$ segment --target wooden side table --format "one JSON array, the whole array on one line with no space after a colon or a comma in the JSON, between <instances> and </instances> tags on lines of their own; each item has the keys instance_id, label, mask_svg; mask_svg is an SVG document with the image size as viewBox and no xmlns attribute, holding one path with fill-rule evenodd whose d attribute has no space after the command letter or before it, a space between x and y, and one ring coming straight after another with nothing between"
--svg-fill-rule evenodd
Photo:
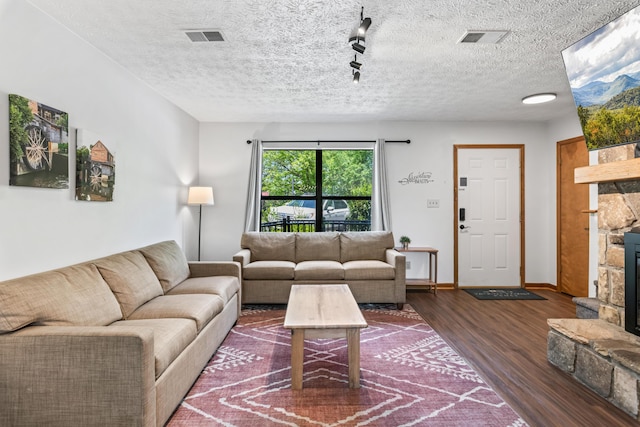
<instances>
[{"instance_id":1,"label":"wooden side table","mask_svg":"<svg viewBox=\"0 0 640 427\"><path fill-rule=\"evenodd\" d=\"M413 279L407 279L406 283L408 287L419 289L426 287L429 291L433 288L434 295L437 295L437 260L438 250L431 247L414 247L410 246L407 248L399 247L395 249L399 252L410 253L408 252L424 253L428 255L429 265L429 274L427 278Z\"/></svg>"}]
</instances>

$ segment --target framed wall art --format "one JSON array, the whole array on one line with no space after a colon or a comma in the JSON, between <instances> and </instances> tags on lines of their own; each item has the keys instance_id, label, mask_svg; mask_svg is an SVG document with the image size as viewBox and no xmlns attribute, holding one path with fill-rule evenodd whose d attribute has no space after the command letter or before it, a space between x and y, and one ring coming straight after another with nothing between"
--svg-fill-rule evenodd
<instances>
[{"instance_id":1,"label":"framed wall art","mask_svg":"<svg viewBox=\"0 0 640 427\"><path fill-rule=\"evenodd\" d=\"M68 113L19 95L9 94L10 185L61 189L69 188Z\"/></svg>"},{"instance_id":2,"label":"framed wall art","mask_svg":"<svg viewBox=\"0 0 640 427\"><path fill-rule=\"evenodd\" d=\"M76 200L83 201L91 201L106 202L113 201L113 196L115 184L115 160L114 147L96 134L90 131L78 128L76 136Z\"/></svg>"}]
</instances>

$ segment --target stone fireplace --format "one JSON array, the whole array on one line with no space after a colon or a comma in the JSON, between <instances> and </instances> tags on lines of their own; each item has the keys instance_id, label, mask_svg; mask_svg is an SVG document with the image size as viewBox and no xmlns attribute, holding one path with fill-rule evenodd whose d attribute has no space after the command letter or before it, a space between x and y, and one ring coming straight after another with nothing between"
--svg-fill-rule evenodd
<instances>
[{"instance_id":1,"label":"stone fireplace","mask_svg":"<svg viewBox=\"0 0 640 427\"><path fill-rule=\"evenodd\" d=\"M625 285L624 262L624 233L628 231L633 227L640 225L640 180L598 184L598 221L599 237L598 278L597 297L600 303L599 318L624 328ZM599 164L630 159L634 158L635 145L627 145L598 151Z\"/></svg>"},{"instance_id":2,"label":"stone fireplace","mask_svg":"<svg viewBox=\"0 0 640 427\"><path fill-rule=\"evenodd\" d=\"M548 337L548 361L626 412L635 419L639 419L640 363L640 337L625 331L625 262L624 233L640 225L640 173L635 180L629 180L598 183L598 228L599 240L597 298L599 303L598 319L547 319L550 329ZM627 161L635 158L635 144L604 149L598 152L598 164L615 170L618 166L604 164Z\"/></svg>"}]
</instances>

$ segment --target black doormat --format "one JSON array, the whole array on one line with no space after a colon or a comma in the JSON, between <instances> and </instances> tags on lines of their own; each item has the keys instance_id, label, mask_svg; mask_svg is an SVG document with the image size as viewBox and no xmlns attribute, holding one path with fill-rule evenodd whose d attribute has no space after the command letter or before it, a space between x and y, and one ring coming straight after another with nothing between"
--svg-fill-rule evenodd
<instances>
[{"instance_id":1,"label":"black doormat","mask_svg":"<svg viewBox=\"0 0 640 427\"><path fill-rule=\"evenodd\" d=\"M511 289L465 289L463 290L480 300L545 300L547 299L525 289L519 288L515 288Z\"/></svg>"}]
</instances>

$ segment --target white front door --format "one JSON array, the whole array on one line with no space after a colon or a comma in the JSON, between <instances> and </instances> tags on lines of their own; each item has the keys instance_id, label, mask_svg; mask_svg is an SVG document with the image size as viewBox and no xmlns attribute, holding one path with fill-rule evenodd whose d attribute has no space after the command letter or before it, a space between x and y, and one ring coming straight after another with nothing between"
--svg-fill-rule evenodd
<instances>
[{"instance_id":1,"label":"white front door","mask_svg":"<svg viewBox=\"0 0 640 427\"><path fill-rule=\"evenodd\" d=\"M520 148L457 148L457 186L458 194L457 231L458 287L521 287L521 226L520 198L521 182Z\"/></svg>"}]
</instances>

